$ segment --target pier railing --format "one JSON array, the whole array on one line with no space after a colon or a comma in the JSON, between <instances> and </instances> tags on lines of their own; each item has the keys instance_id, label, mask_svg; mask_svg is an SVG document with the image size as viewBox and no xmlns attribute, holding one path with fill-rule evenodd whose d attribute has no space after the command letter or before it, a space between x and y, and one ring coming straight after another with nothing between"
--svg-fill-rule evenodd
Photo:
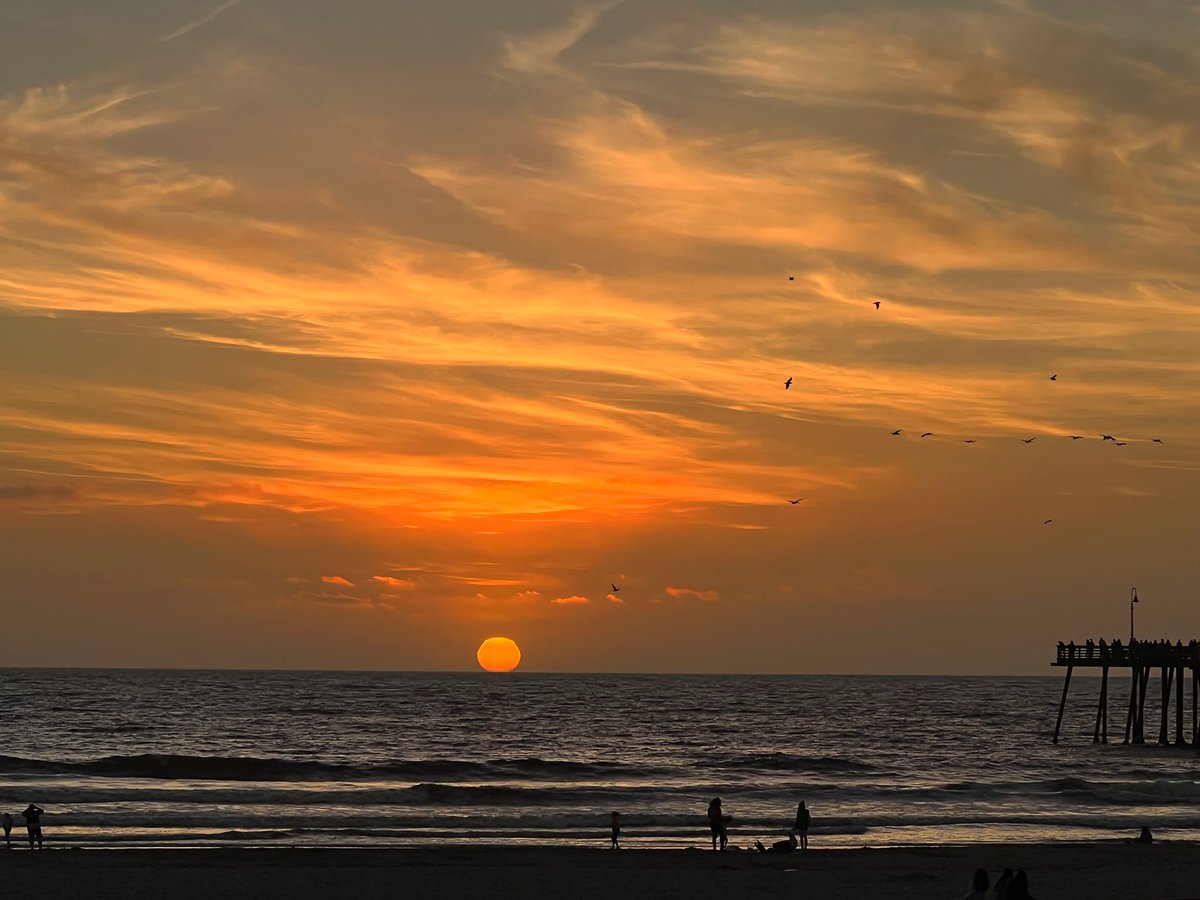
<instances>
[{"instance_id":1,"label":"pier railing","mask_svg":"<svg viewBox=\"0 0 1200 900\"><path fill-rule=\"evenodd\" d=\"M1176 666L1193 667L1200 666L1200 642L1194 639L1188 643L1160 641L1134 641L1128 644L1117 641L1086 641L1080 644L1058 642L1055 665L1077 666L1081 665L1106 666Z\"/></svg>"}]
</instances>

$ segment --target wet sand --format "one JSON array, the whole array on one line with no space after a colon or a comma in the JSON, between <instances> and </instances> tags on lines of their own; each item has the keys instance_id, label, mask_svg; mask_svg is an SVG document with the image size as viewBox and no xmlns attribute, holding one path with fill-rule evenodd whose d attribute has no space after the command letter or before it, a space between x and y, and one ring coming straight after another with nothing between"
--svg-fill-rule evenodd
<instances>
[{"instance_id":1,"label":"wet sand","mask_svg":"<svg viewBox=\"0 0 1200 900\"><path fill-rule=\"evenodd\" d=\"M1150 846L1101 843L1085 845L994 846L829 850L773 856L744 851L541 848L510 847L371 849L295 849L109 850L49 848L41 853L0 849L0 892L8 896L137 900L223 898L263 900L297 897L419 897L476 900L483 898L610 900L617 898L684 898L688 900L799 897L817 900L910 898L955 900L963 896L975 867L985 867L994 881L1005 866L1027 870L1032 894L1041 900L1171 900L1200 897L1200 844L1161 843Z\"/></svg>"}]
</instances>

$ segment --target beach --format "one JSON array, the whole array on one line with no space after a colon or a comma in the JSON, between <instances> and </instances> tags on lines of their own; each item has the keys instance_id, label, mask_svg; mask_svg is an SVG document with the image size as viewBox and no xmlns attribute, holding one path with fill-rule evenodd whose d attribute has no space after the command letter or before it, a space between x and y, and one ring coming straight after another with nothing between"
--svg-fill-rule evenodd
<instances>
[{"instance_id":1,"label":"beach","mask_svg":"<svg viewBox=\"0 0 1200 900\"><path fill-rule=\"evenodd\" d=\"M254 898L341 896L363 898L403 896L471 900L483 897L594 900L621 898L748 898L792 896L837 900L963 897L974 868L986 867L993 882L1005 866L1027 870L1033 895L1044 900L1175 900L1200 896L1200 845L1180 842L1143 846L1104 842L1089 844L992 845L807 851L775 856L744 850L612 850L566 847L441 847L392 849L260 849L134 850L48 849L41 853L0 851L0 889L11 896L86 897L90 900L157 898Z\"/></svg>"}]
</instances>

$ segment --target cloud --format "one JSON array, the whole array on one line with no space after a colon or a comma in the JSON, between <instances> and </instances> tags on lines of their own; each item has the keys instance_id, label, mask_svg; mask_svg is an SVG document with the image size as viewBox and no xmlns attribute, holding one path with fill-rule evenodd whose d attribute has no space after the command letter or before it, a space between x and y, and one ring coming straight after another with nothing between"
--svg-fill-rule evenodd
<instances>
[{"instance_id":1,"label":"cloud","mask_svg":"<svg viewBox=\"0 0 1200 900\"><path fill-rule=\"evenodd\" d=\"M155 43L166 43L177 39L211 22L224 12L238 5L242 0L226 0L201 16L181 26L156 40Z\"/></svg>"},{"instance_id":2,"label":"cloud","mask_svg":"<svg viewBox=\"0 0 1200 900\"><path fill-rule=\"evenodd\" d=\"M350 581L340 576L327 576L321 576L321 581L327 584L336 585L347 587L354 587L355 585Z\"/></svg>"},{"instance_id":3,"label":"cloud","mask_svg":"<svg viewBox=\"0 0 1200 900\"><path fill-rule=\"evenodd\" d=\"M591 602L589 598L579 595L570 595L572 596L560 597L551 600L551 603L561 605L579 605L588 604Z\"/></svg>"},{"instance_id":4,"label":"cloud","mask_svg":"<svg viewBox=\"0 0 1200 900\"><path fill-rule=\"evenodd\" d=\"M611 593L606 595L606 599L612 603L622 605L624 605L626 601L622 598L615 594Z\"/></svg>"},{"instance_id":5,"label":"cloud","mask_svg":"<svg viewBox=\"0 0 1200 900\"><path fill-rule=\"evenodd\" d=\"M80 495L79 489L76 485L53 484L31 484L11 485L0 485L0 501L21 501L52 502L77 499Z\"/></svg>"},{"instance_id":6,"label":"cloud","mask_svg":"<svg viewBox=\"0 0 1200 900\"><path fill-rule=\"evenodd\" d=\"M678 599L689 599L698 600L706 602L715 602L720 599L718 591L712 590L698 591L693 589L667 586L665 590L670 597Z\"/></svg>"},{"instance_id":7,"label":"cloud","mask_svg":"<svg viewBox=\"0 0 1200 900\"><path fill-rule=\"evenodd\" d=\"M408 590L415 587L415 582L410 579L401 579L389 576L383 576L378 575L372 576L372 580L393 588Z\"/></svg>"}]
</instances>

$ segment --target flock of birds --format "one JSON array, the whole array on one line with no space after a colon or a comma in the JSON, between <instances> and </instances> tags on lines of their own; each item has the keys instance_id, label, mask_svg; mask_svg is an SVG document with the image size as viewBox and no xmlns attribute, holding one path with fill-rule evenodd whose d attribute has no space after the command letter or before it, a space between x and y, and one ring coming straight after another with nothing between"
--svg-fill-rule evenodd
<instances>
[{"instance_id":1,"label":"flock of birds","mask_svg":"<svg viewBox=\"0 0 1200 900\"><path fill-rule=\"evenodd\" d=\"M1110 434L1099 435L1100 442L1112 442L1115 446L1124 447L1129 441L1120 441ZM785 391L790 389L794 381L790 375L783 383ZM802 502L804 498L788 499L788 503L796 505ZM937 436L932 432L922 432L919 437L926 438ZM1032 443L1038 438L1033 437L1019 439L1026 444ZM891 436L902 436L903 429L899 428L891 432ZM1071 441L1084 439L1084 435L1068 435ZM1162 444L1166 443L1158 437L1149 439L1151 443ZM880 310L882 301L874 299L873 304L876 310ZM1058 382L1058 373L1049 376L1048 381ZM976 443L976 439L968 438L961 441L966 444ZM1050 525L1055 520L1051 518L1044 521L1043 525ZM794 281L796 276L788 276L788 281Z\"/></svg>"}]
</instances>

